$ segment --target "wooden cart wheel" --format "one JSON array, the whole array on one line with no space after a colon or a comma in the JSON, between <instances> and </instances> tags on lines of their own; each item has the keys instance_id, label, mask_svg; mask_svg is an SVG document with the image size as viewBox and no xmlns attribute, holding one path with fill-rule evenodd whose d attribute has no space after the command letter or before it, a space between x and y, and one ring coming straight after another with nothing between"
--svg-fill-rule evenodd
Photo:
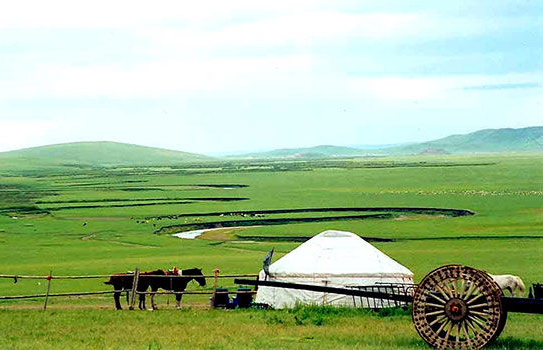
<instances>
[{"instance_id":1,"label":"wooden cart wheel","mask_svg":"<svg viewBox=\"0 0 543 350\"><path fill-rule=\"evenodd\" d=\"M446 265L432 271L422 280L414 294L412 318L416 329L420 336L430 345L439 349L479 349L491 342L500 334L505 324L507 315L502 306L501 301L502 291L489 275L484 272L470 267L459 265Z\"/></svg>"}]
</instances>

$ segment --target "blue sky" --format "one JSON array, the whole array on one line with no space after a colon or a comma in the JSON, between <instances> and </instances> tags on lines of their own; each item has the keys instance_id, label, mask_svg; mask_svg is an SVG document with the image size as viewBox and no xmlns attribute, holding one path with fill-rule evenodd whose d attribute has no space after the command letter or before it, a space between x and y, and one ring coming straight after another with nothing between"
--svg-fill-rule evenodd
<instances>
[{"instance_id":1,"label":"blue sky","mask_svg":"<svg viewBox=\"0 0 543 350\"><path fill-rule=\"evenodd\" d=\"M7 2L0 5L0 151L54 143L99 140L118 141L202 153L247 151L320 145L388 144L426 140L487 128L543 126L543 1L304 1L265 2L247 1L160 1L158 6L142 1L27 1Z\"/></svg>"}]
</instances>

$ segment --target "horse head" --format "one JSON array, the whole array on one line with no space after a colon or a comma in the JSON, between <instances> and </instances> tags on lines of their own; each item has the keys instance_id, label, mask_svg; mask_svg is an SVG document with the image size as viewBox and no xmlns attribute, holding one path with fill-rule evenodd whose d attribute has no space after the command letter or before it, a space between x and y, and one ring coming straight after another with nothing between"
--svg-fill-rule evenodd
<instances>
[{"instance_id":1,"label":"horse head","mask_svg":"<svg viewBox=\"0 0 543 350\"><path fill-rule=\"evenodd\" d=\"M180 271L180 275L194 276L196 277L191 277L202 287L206 285L206 280L203 274L201 269L196 268L193 268L189 269Z\"/></svg>"}]
</instances>

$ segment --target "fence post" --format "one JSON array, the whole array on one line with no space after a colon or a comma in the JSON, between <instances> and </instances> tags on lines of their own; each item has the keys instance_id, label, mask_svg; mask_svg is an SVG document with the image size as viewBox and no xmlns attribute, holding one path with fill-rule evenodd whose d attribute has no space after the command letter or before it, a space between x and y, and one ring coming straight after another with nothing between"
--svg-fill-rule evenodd
<instances>
[{"instance_id":1,"label":"fence post","mask_svg":"<svg viewBox=\"0 0 543 350\"><path fill-rule=\"evenodd\" d=\"M329 293L325 292L323 294L323 306L326 306L327 302L327 294ZM324 282L324 286L327 286L329 281L328 280L324 280L321 282Z\"/></svg>"},{"instance_id":2,"label":"fence post","mask_svg":"<svg viewBox=\"0 0 543 350\"><path fill-rule=\"evenodd\" d=\"M213 307L215 302L217 290L218 284L218 278L220 271L220 270L216 268L214 271L214 281L213 292L212 301L212 305Z\"/></svg>"},{"instance_id":3,"label":"fence post","mask_svg":"<svg viewBox=\"0 0 543 350\"><path fill-rule=\"evenodd\" d=\"M44 312L47 308L48 300L49 296L51 283L52 277L52 270L50 270L50 272L48 276L46 277L47 283L46 294L44 304Z\"/></svg>"},{"instance_id":4,"label":"fence post","mask_svg":"<svg viewBox=\"0 0 543 350\"><path fill-rule=\"evenodd\" d=\"M137 288L139 277L139 268L136 267L134 271L133 282L133 284L131 294L130 306L129 308L130 310L134 310L135 303L136 299Z\"/></svg>"}]
</instances>

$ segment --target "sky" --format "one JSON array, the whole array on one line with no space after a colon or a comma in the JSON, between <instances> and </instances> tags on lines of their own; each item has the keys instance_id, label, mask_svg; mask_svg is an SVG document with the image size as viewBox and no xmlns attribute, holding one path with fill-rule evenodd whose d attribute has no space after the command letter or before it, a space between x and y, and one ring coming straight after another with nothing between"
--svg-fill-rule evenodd
<instances>
[{"instance_id":1,"label":"sky","mask_svg":"<svg viewBox=\"0 0 543 350\"><path fill-rule=\"evenodd\" d=\"M59 1L23 1L5 1L0 4L0 151L65 142L109 140L199 153L242 152L328 144L343 145L392 144L421 141L488 128L543 126L543 2L486 0L464 1L254 1Z\"/></svg>"}]
</instances>

